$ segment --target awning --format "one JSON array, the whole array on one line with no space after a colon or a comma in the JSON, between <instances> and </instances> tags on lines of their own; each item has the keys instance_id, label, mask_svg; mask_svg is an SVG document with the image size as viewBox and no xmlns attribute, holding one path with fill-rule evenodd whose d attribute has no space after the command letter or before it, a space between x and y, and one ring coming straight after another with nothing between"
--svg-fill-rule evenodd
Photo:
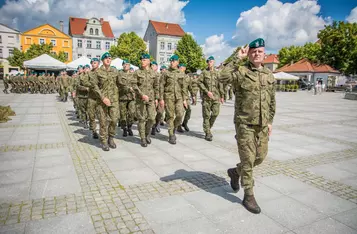
<instances>
[{"instance_id":1,"label":"awning","mask_svg":"<svg viewBox=\"0 0 357 234\"><path fill-rule=\"evenodd\" d=\"M284 72L280 72L272 74L274 75L275 79L280 80L297 80L301 79L297 76L292 75Z\"/></svg>"},{"instance_id":2,"label":"awning","mask_svg":"<svg viewBox=\"0 0 357 234\"><path fill-rule=\"evenodd\" d=\"M81 65L83 66L87 64L90 65L90 61L91 61L90 59L84 56L81 57L67 64L67 70L77 70L78 66Z\"/></svg>"},{"instance_id":3,"label":"awning","mask_svg":"<svg viewBox=\"0 0 357 234\"><path fill-rule=\"evenodd\" d=\"M35 58L24 62L23 64L25 68L33 69L46 70L61 70L66 69L66 64L46 54L44 54Z\"/></svg>"}]
</instances>

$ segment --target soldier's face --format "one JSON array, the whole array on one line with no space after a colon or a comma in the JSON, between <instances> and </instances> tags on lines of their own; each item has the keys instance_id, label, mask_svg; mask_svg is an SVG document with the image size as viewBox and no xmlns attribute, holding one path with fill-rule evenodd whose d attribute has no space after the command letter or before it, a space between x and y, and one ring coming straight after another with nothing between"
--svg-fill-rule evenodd
<instances>
[{"instance_id":1,"label":"soldier's face","mask_svg":"<svg viewBox=\"0 0 357 234\"><path fill-rule=\"evenodd\" d=\"M130 64L127 63L123 65L123 67L124 71L128 71L130 68Z\"/></svg>"},{"instance_id":2,"label":"soldier's face","mask_svg":"<svg viewBox=\"0 0 357 234\"><path fill-rule=\"evenodd\" d=\"M148 67L150 63L150 59L142 59L141 62L141 66L144 67Z\"/></svg>"},{"instance_id":3,"label":"soldier's face","mask_svg":"<svg viewBox=\"0 0 357 234\"><path fill-rule=\"evenodd\" d=\"M175 60L174 60L170 62L172 68L177 68L179 64L179 61Z\"/></svg>"},{"instance_id":4,"label":"soldier's face","mask_svg":"<svg viewBox=\"0 0 357 234\"><path fill-rule=\"evenodd\" d=\"M250 62L255 63L262 63L264 59L265 55L265 48L263 47L259 47L261 48L253 48L249 49L248 55L249 59Z\"/></svg>"},{"instance_id":5,"label":"soldier's face","mask_svg":"<svg viewBox=\"0 0 357 234\"><path fill-rule=\"evenodd\" d=\"M93 61L91 64L93 69L94 69L98 68L99 64L99 62L97 61Z\"/></svg>"},{"instance_id":6,"label":"soldier's face","mask_svg":"<svg viewBox=\"0 0 357 234\"><path fill-rule=\"evenodd\" d=\"M106 66L110 66L111 62L111 57L105 57L107 58L103 59L103 64Z\"/></svg>"},{"instance_id":7,"label":"soldier's face","mask_svg":"<svg viewBox=\"0 0 357 234\"><path fill-rule=\"evenodd\" d=\"M214 60L210 60L206 63L208 63L208 67L210 68L214 67L215 60L214 62Z\"/></svg>"},{"instance_id":8,"label":"soldier's face","mask_svg":"<svg viewBox=\"0 0 357 234\"><path fill-rule=\"evenodd\" d=\"M183 67L183 66L179 68L182 72L185 72L186 71L186 67Z\"/></svg>"},{"instance_id":9,"label":"soldier's face","mask_svg":"<svg viewBox=\"0 0 357 234\"><path fill-rule=\"evenodd\" d=\"M152 64L151 67L154 71L157 71L158 70L158 66L154 64Z\"/></svg>"}]
</instances>

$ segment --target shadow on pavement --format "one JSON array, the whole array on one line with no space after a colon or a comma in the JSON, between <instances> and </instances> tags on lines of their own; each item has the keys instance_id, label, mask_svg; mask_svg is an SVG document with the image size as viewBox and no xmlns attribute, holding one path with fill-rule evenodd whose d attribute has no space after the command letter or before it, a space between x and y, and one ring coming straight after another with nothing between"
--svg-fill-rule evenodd
<instances>
[{"instance_id":1,"label":"shadow on pavement","mask_svg":"<svg viewBox=\"0 0 357 234\"><path fill-rule=\"evenodd\" d=\"M216 189L218 188L229 185L225 178L210 173L198 171L187 171L183 169L178 170L172 175L166 176L159 179L165 182L170 182L176 180L182 180L187 182L205 191L221 197L233 203L240 203L243 201L230 193L233 193L233 191L230 192L223 188L221 189Z\"/></svg>"}]
</instances>

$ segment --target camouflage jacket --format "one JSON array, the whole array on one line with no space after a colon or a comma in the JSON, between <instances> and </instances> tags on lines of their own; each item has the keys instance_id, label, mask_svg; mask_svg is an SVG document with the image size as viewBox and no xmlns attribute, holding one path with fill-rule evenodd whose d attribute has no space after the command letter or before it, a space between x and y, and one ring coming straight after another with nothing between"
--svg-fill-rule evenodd
<instances>
[{"instance_id":1,"label":"camouflage jacket","mask_svg":"<svg viewBox=\"0 0 357 234\"><path fill-rule=\"evenodd\" d=\"M138 69L140 70L136 70L133 74L134 84L133 88L137 96L140 100L143 95L147 95L148 96L150 101L153 101L159 99L159 91L158 74L151 69L143 70L145 69Z\"/></svg>"},{"instance_id":2,"label":"camouflage jacket","mask_svg":"<svg viewBox=\"0 0 357 234\"><path fill-rule=\"evenodd\" d=\"M233 62L226 65L220 73L220 81L226 84L231 84L236 95L235 104L235 122L244 124L265 126L269 124L272 124L276 108L275 91L274 82L275 84L275 79L271 71L264 67L261 69L254 68L250 63L243 66L239 66L234 62Z\"/></svg>"},{"instance_id":3,"label":"camouflage jacket","mask_svg":"<svg viewBox=\"0 0 357 234\"><path fill-rule=\"evenodd\" d=\"M191 91L194 92L199 90L199 86L198 81L199 81L198 78L196 78L192 77L191 80L191 89L190 93Z\"/></svg>"},{"instance_id":4,"label":"camouflage jacket","mask_svg":"<svg viewBox=\"0 0 357 234\"><path fill-rule=\"evenodd\" d=\"M86 86L87 83L88 85L89 79L88 73L84 73L83 71L83 73L79 75L78 84L76 88L76 96L79 98L88 98L89 87Z\"/></svg>"},{"instance_id":5,"label":"camouflage jacket","mask_svg":"<svg viewBox=\"0 0 357 234\"><path fill-rule=\"evenodd\" d=\"M162 73L160 80L160 99L163 100L170 99L177 100L181 100L179 99L185 100L188 98L187 95L187 85L185 85L185 83L186 75L179 70L177 69L169 68L166 72Z\"/></svg>"},{"instance_id":6,"label":"camouflage jacket","mask_svg":"<svg viewBox=\"0 0 357 234\"><path fill-rule=\"evenodd\" d=\"M135 86L135 80L132 72L128 71L128 72L121 70L119 73L118 80L119 78L118 84L123 83L127 86L119 86L119 100L126 101L135 99L135 95L133 88L132 91L129 89L134 87L132 86Z\"/></svg>"},{"instance_id":7,"label":"camouflage jacket","mask_svg":"<svg viewBox=\"0 0 357 234\"><path fill-rule=\"evenodd\" d=\"M107 71L104 65L89 74L90 78L89 79L91 87L90 88L94 91L96 98L96 99L101 101L105 98L108 98L112 104L116 102L118 102L118 88L117 84L118 80L118 74L117 70L111 67L109 67Z\"/></svg>"},{"instance_id":8,"label":"camouflage jacket","mask_svg":"<svg viewBox=\"0 0 357 234\"><path fill-rule=\"evenodd\" d=\"M186 93L186 99L189 99L190 95L191 92L192 94L192 84L191 77L189 75L185 74L184 82Z\"/></svg>"},{"instance_id":9,"label":"camouflage jacket","mask_svg":"<svg viewBox=\"0 0 357 234\"><path fill-rule=\"evenodd\" d=\"M70 81L68 76L66 74L65 76L61 76L60 79L60 84L61 88L68 88L70 85Z\"/></svg>"},{"instance_id":10,"label":"camouflage jacket","mask_svg":"<svg viewBox=\"0 0 357 234\"><path fill-rule=\"evenodd\" d=\"M219 73L217 70L210 71L207 69L203 70L198 79L198 84L200 88L203 92L203 100L212 100L208 97L207 93L209 92L213 93L215 101L219 101L224 95L224 91L222 83L218 81Z\"/></svg>"}]
</instances>

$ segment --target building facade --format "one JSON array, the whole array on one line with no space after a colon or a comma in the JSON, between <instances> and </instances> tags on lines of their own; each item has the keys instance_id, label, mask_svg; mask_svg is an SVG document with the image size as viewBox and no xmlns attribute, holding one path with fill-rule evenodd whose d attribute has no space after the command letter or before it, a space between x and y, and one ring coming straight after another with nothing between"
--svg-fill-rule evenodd
<instances>
[{"instance_id":1,"label":"building facade","mask_svg":"<svg viewBox=\"0 0 357 234\"><path fill-rule=\"evenodd\" d=\"M67 62L72 61L72 38L66 34L62 31L49 24L44 24L32 29L22 33L21 40L22 51L26 52L32 44L48 44L52 43L53 47L51 53L56 54L62 51L64 52L67 58Z\"/></svg>"},{"instance_id":2,"label":"building facade","mask_svg":"<svg viewBox=\"0 0 357 234\"><path fill-rule=\"evenodd\" d=\"M69 34L73 39L73 58L74 60L84 56L88 58L100 58L103 53L109 50L111 46L113 46L115 42L115 38L110 25L109 22L103 20L102 18L100 19L94 18L88 19L69 17Z\"/></svg>"},{"instance_id":3,"label":"building facade","mask_svg":"<svg viewBox=\"0 0 357 234\"><path fill-rule=\"evenodd\" d=\"M19 67L12 67L7 60L7 58L13 55L14 48L16 48L20 50L20 32L17 30L11 28L3 24L0 24L0 79L3 78L3 74L7 74L13 70L19 71Z\"/></svg>"},{"instance_id":4,"label":"building facade","mask_svg":"<svg viewBox=\"0 0 357 234\"><path fill-rule=\"evenodd\" d=\"M160 65L168 64L170 58L174 53L176 49L178 41L185 35L185 33L180 25L176 24L161 22L154 21L150 20L144 37L144 41L149 45L149 52Z\"/></svg>"},{"instance_id":5,"label":"building facade","mask_svg":"<svg viewBox=\"0 0 357 234\"><path fill-rule=\"evenodd\" d=\"M278 56L275 54L269 54L271 55L266 55L266 56L263 62L265 67L266 67L272 71L273 72L278 68L279 62Z\"/></svg>"}]
</instances>

